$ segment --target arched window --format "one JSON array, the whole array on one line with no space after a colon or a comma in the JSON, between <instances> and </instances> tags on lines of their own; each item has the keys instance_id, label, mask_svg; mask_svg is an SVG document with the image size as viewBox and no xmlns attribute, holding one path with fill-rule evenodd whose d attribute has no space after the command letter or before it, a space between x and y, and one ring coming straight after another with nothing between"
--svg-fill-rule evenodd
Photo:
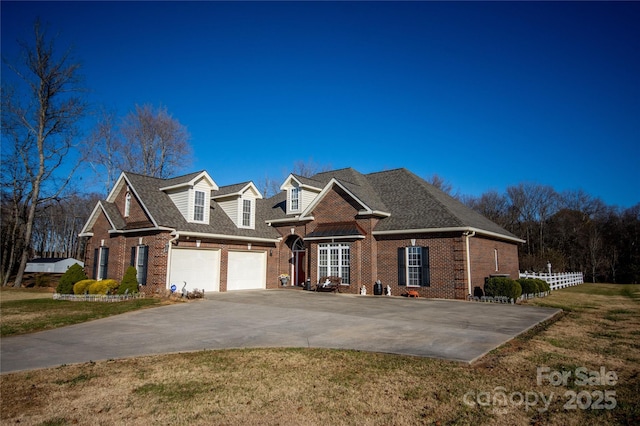
<instances>
[{"instance_id":1,"label":"arched window","mask_svg":"<svg viewBox=\"0 0 640 426\"><path fill-rule=\"evenodd\" d=\"M298 237L294 242L292 246L292 251L303 251L305 250L305 246L303 241L302 238Z\"/></svg>"}]
</instances>

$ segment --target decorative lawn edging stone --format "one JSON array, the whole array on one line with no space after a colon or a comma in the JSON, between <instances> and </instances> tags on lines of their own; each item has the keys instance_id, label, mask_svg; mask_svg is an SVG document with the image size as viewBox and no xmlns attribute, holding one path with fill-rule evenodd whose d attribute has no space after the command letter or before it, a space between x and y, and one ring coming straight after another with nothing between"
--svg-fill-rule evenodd
<instances>
[{"instance_id":1,"label":"decorative lawn edging stone","mask_svg":"<svg viewBox=\"0 0 640 426\"><path fill-rule=\"evenodd\" d=\"M53 293L53 300L81 301L90 302L117 302L136 299L140 299L146 296L142 293L129 294L119 295L93 295L87 294L79 295L67 294Z\"/></svg>"}]
</instances>

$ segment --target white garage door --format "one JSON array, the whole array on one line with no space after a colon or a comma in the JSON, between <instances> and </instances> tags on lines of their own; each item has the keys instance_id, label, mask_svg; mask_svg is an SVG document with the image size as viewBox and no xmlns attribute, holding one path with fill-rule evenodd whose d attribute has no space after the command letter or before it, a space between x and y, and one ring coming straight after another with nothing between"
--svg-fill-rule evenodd
<instances>
[{"instance_id":1,"label":"white garage door","mask_svg":"<svg viewBox=\"0 0 640 426\"><path fill-rule=\"evenodd\" d=\"M232 290L261 289L266 289L266 252L242 252L230 251L228 254L228 266L227 289Z\"/></svg>"},{"instance_id":2,"label":"white garage door","mask_svg":"<svg viewBox=\"0 0 640 426\"><path fill-rule=\"evenodd\" d=\"M185 282L187 283L186 289L190 291L196 288L205 290L205 292L215 292L219 291L220 275L220 250L190 249L176 248L172 248L171 253L171 262L169 286L175 284L178 292L180 292Z\"/></svg>"}]
</instances>

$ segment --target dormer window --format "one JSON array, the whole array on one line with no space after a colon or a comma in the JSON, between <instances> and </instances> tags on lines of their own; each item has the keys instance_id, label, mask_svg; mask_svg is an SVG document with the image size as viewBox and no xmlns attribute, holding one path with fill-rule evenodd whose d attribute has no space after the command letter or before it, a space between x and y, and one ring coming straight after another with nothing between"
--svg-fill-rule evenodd
<instances>
[{"instance_id":1,"label":"dormer window","mask_svg":"<svg viewBox=\"0 0 640 426\"><path fill-rule=\"evenodd\" d=\"M245 199L243 200L242 211L242 226L245 227L250 227L251 225L251 200Z\"/></svg>"},{"instance_id":2,"label":"dormer window","mask_svg":"<svg viewBox=\"0 0 640 426\"><path fill-rule=\"evenodd\" d=\"M200 222L204 221L205 196L205 192L195 190L194 207L194 216L193 214L194 221L198 221Z\"/></svg>"},{"instance_id":3,"label":"dormer window","mask_svg":"<svg viewBox=\"0 0 640 426\"><path fill-rule=\"evenodd\" d=\"M130 215L131 201L131 194L128 192L127 192L125 197L124 216L127 217Z\"/></svg>"},{"instance_id":4,"label":"dormer window","mask_svg":"<svg viewBox=\"0 0 640 426\"><path fill-rule=\"evenodd\" d=\"M290 190L290 210L293 211L299 211L300 207L299 206L299 198L300 192L299 187L292 187Z\"/></svg>"}]
</instances>

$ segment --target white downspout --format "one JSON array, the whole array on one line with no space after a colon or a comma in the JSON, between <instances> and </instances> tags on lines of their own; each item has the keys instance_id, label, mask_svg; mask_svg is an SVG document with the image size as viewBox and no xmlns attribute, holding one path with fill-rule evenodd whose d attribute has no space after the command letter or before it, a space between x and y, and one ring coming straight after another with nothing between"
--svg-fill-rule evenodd
<instances>
[{"instance_id":1,"label":"white downspout","mask_svg":"<svg viewBox=\"0 0 640 426\"><path fill-rule=\"evenodd\" d=\"M170 283L171 259L171 252L173 244L172 243L179 239L180 236L178 232L176 232L174 237L172 238L166 243L168 248L167 253L167 264L166 279L165 288L168 289L170 288Z\"/></svg>"},{"instance_id":2,"label":"white downspout","mask_svg":"<svg viewBox=\"0 0 640 426\"><path fill-rule=\"evenodd\" d=\"M469 240L476 235L476 231L468 231L463 233L466 238L466 256L467 270L468 292L469 295L473 295L472 291L471 274L471 269L470 248L470 244Z\"/></svg>"}]
</instances>

